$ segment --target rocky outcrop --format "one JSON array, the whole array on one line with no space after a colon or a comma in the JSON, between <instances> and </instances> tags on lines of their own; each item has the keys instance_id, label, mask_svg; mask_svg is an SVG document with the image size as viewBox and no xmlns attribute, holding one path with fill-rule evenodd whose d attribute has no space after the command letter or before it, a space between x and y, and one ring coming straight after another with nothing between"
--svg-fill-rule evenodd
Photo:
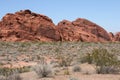
<instances>
[{"instance_id":1,"label":"rocky outcrop","mask_svg":"<svg viewBox=\"0 0 120 80\"><path fill-rule=\"evenodd\" d=\"M4 16L0 23L0 40L7 41L56 41L60 39L58 38L60 38L58 33L56 29L55 30L55 26L51 19L46 16L39 14L34 13L29 10L26 10L22 11L22 10L19 12L17 12L14 14L9 13Z\"/></svg>"},{"instance_id":2,"label":"rocky outcrop","mask_svg":"<svg viewBox=\"0 0 120 80\"><path fill-rule=\"evenodd\" d=\"M64 20L58 23L58 25L55 25L52 20L48 17L44 15L39 14L32 12L29 10L22 10L13 14L11 13L6 14L2 19L0 22L0 40L3 41L43 41L47 42L52 41L79 41L94 42L98 42L115 41L120 41L120 33L117 33L115 36L113 33L109 33L100 26L88 20L81 18L75 19L77 20L70 22L72 21Z\"/></svg>"},{"instance_id":3,"label":"rocky outcrop","mask_svg":"<svg viewBox=\"0 0 120 80\"><path fill-rule=\"evenodd\" d=\"M120 40L120 32L118 32L115 34L114 35L111 31L109 34L110 37L112 42L119 42Z\"/></svg>"},{"instance_id":4,"label":"rocky outcrop","mask_svg":"<svg viewBox=\"0 0 120 80\"><path fill-rule=\"evenodd\" d=\"M120 41L120 32L116 33L114 37L115 41Z\"/></svg>"},{"instance_id":5,"label":"rocky outcrop","mask_svg":"<svg viewBox=\"0 0 120 80\"><path fill-rule=\"evenodd\" d=\"M79 27L84 31L90 33L94 35L98 38L98 41L110 41L110 38L106 30L105 30L101 27L94 23L85 19L77 18L79 19L77 19L74 21L73 22L74 25Z\"/></svg>"},{"instance_id":6,"label":"rocky outcrop","mask_svg":"<svg viewBox=\"0 0 120 80\"><path fill-rule=\"evenodd\" d=\"M57 29L59 32L62 39L62 41L80 41L95 42L100 42L111 41L111 40L108 33L101 27L97 25L96 24L89 21L85 19L80 18L76 19L76 20L72 22L65 20L64 20L59 23L58 22Z\"/></svg>"},{"instance_id":7,"label":"rocky outcrop","mask_svg":"<svg viewBox=\"0 0 120 80\"><path fill-rule=\"evenodd\" d=\"M115 41L114 35L111 31L109 34L109 38L110 36L111 41Z\"/></svg>"}]
</instances>

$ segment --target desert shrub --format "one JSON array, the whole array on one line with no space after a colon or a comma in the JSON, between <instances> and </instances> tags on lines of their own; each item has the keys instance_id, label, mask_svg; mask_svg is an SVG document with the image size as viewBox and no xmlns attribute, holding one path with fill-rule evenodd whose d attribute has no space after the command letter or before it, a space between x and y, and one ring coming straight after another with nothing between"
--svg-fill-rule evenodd
<instances>
[{"instance_id":1,"label":"desert shrub","mask_svg":"<svg viewBox=\"0 0 120 80\"><path fill-rule=\"evenodd\" d=\"M80 66L76 65L74 67L73 65L72 71L75 72L80 72L81 69Z\"/></svg>"},{"instance_id":2,"label":"desert shrub","mask_svg":"<svg viewBox=\"0 0 120 80\"><path fill-rule=\"evenodd\" d=\"M98 73L114 73L120 70L118 70L120 66L120 64L119 60L118 60L116 55L110 53L105 49L95 49L91 52L93 53L88 53L87 55L83 57L82 62L87 62L91 64L92 63L97 65L95 66L99 66L99 68L97 68Z\"/></svg>"},{"instance_id":3,"label":"desert shrub","mask_svg":"<svg viewBox=\"0 0 120 80\"><path fill-rule=\"evenodd\" d=\"M22 79L19 74L13 73L15 74L10 75L5 79L7 80L22 80Z\"/></svg>"},{"instance_id":4,"label":"desert shrub","mask_svg":"<svg viewBox=\"0 0 120 80\"><path fill-rule=\"evenodd\" d=\"M20 73L29 72L31 68L30 66L23 66L25 67L17 68L17 71Z\"/></svg>"},{"instance_id":5,"label":"desert shrub","mask_svg":"<svg viewBox=\"0 0 120 80\"><path fill-rule=\"evenodd\" d=\"M69 69L67 67L64 71L64 75L70 75Z\"/></svg>"},{"instance_id":6,"label":"desert shrub","mask_svg":"<svg viewBox=\"0 0 120 80\"><path fill-rule=\"evenodd\" d=\"M7 76L8 76L16 72L19 73L29 72L30 71L30 67L28 66L25 67L16 68L12 68L2 67L0 69L0 75Z\"/></svg>"},{"instance_id":7,"label":"desert shrub","mask_svg":"<svg viewBox=\"0 0 120 80\"><path fill-rule=\"evenodd\" d=\"M104 74L108 74L109 72L109 74L118 73L119 72L118 68L117 68L110 66L105 66L97 68L96 68L98 73Z\"/></svg>"},{"instance_id":8,"label":"desert shrub","mask_svg":"<svg viewBox=\"0 0 120 80\"><path fill-rule=\"evenodd\" d=\"M0 76L0 80L22 80L22 78L20 76L18 72L11 72L11 74L8 74L4 76L2 75Z\"/></svg>"},{"instance_id":9,"label":"desert shrub","mask_svg":"<svg viewBox=\"0 0 120 80\"><path fill-rule=\"evenodd\" d=\"M92 59L93 61L92 56L90 53L87 53L83 55L80 59L81 63L84 63L89 62L87 63L92 64Z\"/></svg>"},{"instance_id":10,"label":"desert shrub","mask_svg":"<svg viewBox=\"0 0 120 80\"><path fill-rule=\"evenodd\" d=\"M33 67L33 69L37 74L40 78L53 76L53 73L51 65L48 64L44 62L40 63L37 65Z\"/></svg>"},{"instance_id":11,"label":"desert shrub","mask_svg":"<svg viewBox=\"0 0 120 80\"><path fill-rule=\"evenodd\" d=\"M0 68L0 75L7 76L13 74L14 70L11 68Z\"/></svg>"},{"instance_id":12,"label":"desert shrub","mask_svg":"<svg viewBox=\"0 0 120 80\"><path fill-rule=\"evenodd\" d=\"M73 57L69 55L59 54L57 54L57 59L59 60L58 64L62 67L65 67L70 66L72 61L73 61Z\"/></svg>"}]
</instances>

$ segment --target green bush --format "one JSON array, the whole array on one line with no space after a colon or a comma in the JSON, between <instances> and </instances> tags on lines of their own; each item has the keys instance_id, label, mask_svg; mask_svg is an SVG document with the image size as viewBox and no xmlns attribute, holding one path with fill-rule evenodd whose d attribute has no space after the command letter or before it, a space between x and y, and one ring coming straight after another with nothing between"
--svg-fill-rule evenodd
<instances>
[{"instance_id":1,"label":"green bush","mask_svg":"<svg viewBox=\"0 0 120 80\"><path fill-rule=\"evenodd\" d=\"M83 57L82 62L88 62L90 64L97 64L95 65L100 67L98 68L97 69L98 73L117 73L115 72L119 71L120 63L120 61L118 60L116 55L114 54L109 53L106 49L95 49L91 52L93 53L88 53L87 55Z\"/></svg>"}]
</instances>

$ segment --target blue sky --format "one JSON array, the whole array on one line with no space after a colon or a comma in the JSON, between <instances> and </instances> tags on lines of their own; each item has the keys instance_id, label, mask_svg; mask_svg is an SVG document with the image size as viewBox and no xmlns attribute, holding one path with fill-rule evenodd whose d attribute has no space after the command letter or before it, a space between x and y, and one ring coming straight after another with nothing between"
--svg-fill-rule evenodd
<instances>
[{"instance_id":1,"label":"blue sky","mask_svg":"<svg viewBox=\"0 0 120 80\"><path fill-rule=\"evenodd\" d=\"M85 18L101 26L105 29L110 32L116 32L120 31L120 0L1 0L0 3L0 19L7 13L13 13L20 10L29 9L34 12L38 13L43 14L51 18L56 25L60 20L66 19L72 21L76 19L77 18Z\"/></svg>"}]
</instances>

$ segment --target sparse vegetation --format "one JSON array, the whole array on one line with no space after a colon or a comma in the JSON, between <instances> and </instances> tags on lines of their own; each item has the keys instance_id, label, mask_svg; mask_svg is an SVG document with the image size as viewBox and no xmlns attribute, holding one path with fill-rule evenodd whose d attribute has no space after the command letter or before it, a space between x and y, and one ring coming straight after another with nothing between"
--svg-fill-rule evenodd
<instances>
[{"instance_id":1,"label":"sparse vegetation","mask_svg":"<svg viewBox=\"0 0 120 80\"><path fill-rule=\"evenodd\" d=\"M2 76L1 75L0 80L22 80L22 79L19 74L11 74L13 75L6 76Z\"/></svg>"},{"instance_id":2,"label":"sparse vegetation","mask_svg":"<svg viewBox=\"0 0 120 80\"><path fill-rule=\"evenodd\" d=\"M8 76L16 72L21 73L25 72L29 72L30 71L30 67L28 66L29 67L25 67L15 68L8 68L4 67L2 68L1 66L0 71L0 75L7 76Z\"/></svg>"},{"instance_id":3,"label":"sparse vegetation","mask_svg":"<svg viewBox=\"0 0 120 80\"><path fill-rule=\"evenodd\" d=\"M36 72L39 77L40 78L49 77L53 76L53 72L51 66L48 64L44 62L39 63L38 65L34 66L33 70Z\"/></svg>"},{"instance_id":4,"label":"sparse vegetation","mask_svg":"<svg viewBox=\"0 0 120 80\"><path fill-rule=\"evenodd\" d=\"M63 76L70 76L74 75L73 71L74 72L80 72L75 74L80 74L90 76L86 74L88 74L95 75L93 74L100 73L96 75L102 74L106 74L110 73L114 74L115 73L119 73L120 71L120 43L98 43L80 42L49 42L51 43L43 42L23 42L25 43L19 42L0 42L0 80L6 80L8 76L9 78L9 80L12 73L14 71L18 71L16 72L24 74L24 72L29 72L30 70L30 67L15 68L6 68L1 66L5 66L6 64L14 66L13 65L16 63L23 62L23 64L29 63L35 65L37 62L38 64L32 69L35 71L31 71L38 75L41 78L51 78L51 76L55 76L55 77L60 75ZM45 61L50 60L50 64L43 62L44 63L39 62L44 58L45 58ZM87 64L84 66L88 66L91 65L91 67L84 68L86 67L80 65L85 64ZM19 66L19 65L20 64L16 65ZM84 63L87 62L89 63ZM69 69L64 69L67 68Z\"/></svg>"},{"instance_id":5,"label":"sparse vegetation","mask_svg":"<svg viewBox=\"0 0 120 80\"><path fill-rule=\"evenodd\" d=\"M6 69L8 70L4 69L5 70L1 72L0 70L1 74L0 75L0 80L22 80L22 79L19 74L20 73L16 71L11 69ZM4 71L5 71L5 72L4 73Z\"/></svg>"},{"instance_id":6,"label":"sparse vegetation","mask_svg":"<svg viewBox=\"0 0 120 80\"><path fill-rule=\"evenodd\" d=\"M90 64L97 64L95 65L100 67L98 68L97 69L98 73L114 73L119 72L119 69L120 63L116 55L114 54L109 53L106 49L95 49L91 52L93 53L88 53L84 58L83 56L82 62L88 62Z\"/></svg>"}]
</instances>

